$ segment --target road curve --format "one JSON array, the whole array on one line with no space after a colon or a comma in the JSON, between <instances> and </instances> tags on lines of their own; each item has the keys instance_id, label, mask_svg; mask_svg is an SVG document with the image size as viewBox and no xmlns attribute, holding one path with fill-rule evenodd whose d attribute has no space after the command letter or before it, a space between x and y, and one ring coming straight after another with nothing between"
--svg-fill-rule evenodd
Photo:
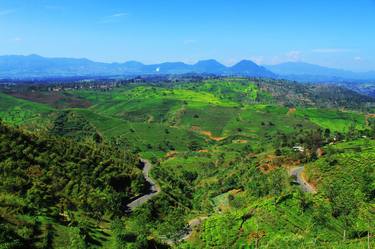
<instances>
[{"instance_id":1,"label":"road curve","mask_svg":"<svg viewBox=\"0 0 375 249\"><path fill-rule=\"evenodd\" d=\"M189 239L192 234L194 229L198 228L204 220L208 218L207 216L202 216L191 220L188 223L188 229L181 237L179 241L183 241Z\"/></svg>"},{"instance_id":2,"label":"road curve","mask_svg":"<svg viewBox=\"0 0 375 249\"><path fill-rule=\"evenodd\" d=\"M315 189L308 183L302 175L302 173L304 170L304 166L299 166L301 167L296 167L291 169L290 174L290 175L295 177L295 182L299 184L302 190L302 191L312 193L316 193Z\"/></svg>"},{"instance_id":3,"label":"road curve","mask_svg":"<svg viewBox=\"0 0 375 249\"><path fill-rule=\"evenodd\" d=\"M154 179L151 178L149 174L152 168L152 165L148 160L144 159L140 159L143 164L143 175L145 179L150 185L150 187L148 193L137 198L127 205L127 207L131 210L133 210L146 202L153 197L161 192L161 189Z\"/></svg>"}]
</instances>

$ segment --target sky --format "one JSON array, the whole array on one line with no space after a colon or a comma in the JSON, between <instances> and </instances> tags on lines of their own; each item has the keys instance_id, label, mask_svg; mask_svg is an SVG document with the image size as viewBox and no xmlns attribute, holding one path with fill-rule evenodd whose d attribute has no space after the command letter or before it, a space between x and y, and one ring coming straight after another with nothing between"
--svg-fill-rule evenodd
<instances>
[{"instance_id":1,"label":"sky","mask_svg":"<svg viewBox=\"0 0 375 249\"><path fill-rule=\"evenodd\" d=\"M360 71L375 70L375 0L0 0L0 55L17 54L21 55L36 54L48 57L62 57L85 58L97 61L110 62L120 62L135 60L145 63L156 63L170 61L180 61L191 63L204 59L216 59L225 65L231 65L243 59L250 59L259 64L274 64L291 61L300 61L332 67Z\"/></svg>"}]
</instances>

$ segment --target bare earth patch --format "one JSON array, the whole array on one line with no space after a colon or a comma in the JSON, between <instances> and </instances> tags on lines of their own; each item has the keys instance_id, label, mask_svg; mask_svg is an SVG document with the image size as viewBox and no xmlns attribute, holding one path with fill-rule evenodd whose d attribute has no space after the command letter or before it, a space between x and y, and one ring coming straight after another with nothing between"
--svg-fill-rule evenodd
<instances>
[{"instance_id":1,"label":"bare earth patch","mask_svg":"<svg viewBox=\"0 0 375 249\"><path fill-rule=\"evenodd\" d=\"M283 167L289 171L293 168L297 166L301 163L299 160L293 160L287 157L280 156L280 157L273 155L267 155L264 159L259 162L261 163L259 168L262 172L267 174L276 169L279 167Z\"/></svg>"},{"instance_id":2,"label":"bare earth patch","mask_svg":"<svg viewBox=\"0 0 375 249\"><path fill-rule=\"evenodd\" d=\"M231 142L239 144L243 144L248 143L248 140L234 140Z\"/></svg>"},{"instance_id":3,"label":"bare earth patch","mask_svg":"<svg viewBox=\"0 0 375 249\"><path fill-rule=\"evenodd\" d=\"M191 130L196 131L205 136L206 136L212 140L216 141L220 141L224 139L225 139L225 137L221 137L213 136L212 132L211 131L207 131L201 130L201 128L197 126L193 126L192 125Z\"/></svg>"},{"instance_id":4,"label":"bare earth patch","mask_svg":"<svg viewBox=\"0 0 375 249\"><path fill-rule=\"evenodd\" d=\"M308 181L307 179L308 179L304 171L303 173L302 171L301 176L311 187L312 187L315 192L316 192L317 187L317 183L312 181Z\"/></svg>"},{"instance_id":5,"label":"bare earth patch","mask_svg":"<svg viewBox=\"0 0 375 249\"><path fill-rule=\"evenodd\" d=\"M289 108L288 113L287 111L287 115L291 115L295 113L296 112L296 108Z\"/></svg>"},{"instance_id":6,"label":"bare earth patch","mask_svg":"<svg viewBox=\"0 0 375 249\"><path fill-rule=\"evenodd\" d=\"M177 151L170 151L166 153L165 157L168 158L173 158L177 155Z\"/></svg>"}]
</instances>

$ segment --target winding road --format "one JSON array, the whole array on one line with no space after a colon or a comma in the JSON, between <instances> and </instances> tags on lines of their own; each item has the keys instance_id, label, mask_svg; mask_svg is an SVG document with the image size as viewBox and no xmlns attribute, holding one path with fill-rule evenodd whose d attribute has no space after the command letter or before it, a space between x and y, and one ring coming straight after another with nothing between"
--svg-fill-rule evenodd
<instances>
[{"instance_id":1,"label":"winding road","mask_svg":"<svg viewBox=\"0 0 375 249\"><path fill-rule=\"evenodd\" d=\"M295 180L300 186L302 190L302 191L312 193L316 193L316 191L313 186L308 183L305 179L302 174L304 170L304 166L299 166L301 167L296 167L291 169L290 171L290 175L295 177L296 178Z\"/></svg>"},{"instance_id":2,"label":"winding road","mask_svg":"<svg viewBox=\"0 0 375 249\"><path fill-rule=\"evenodd\" d=\"M144 159L140 159L143 164L143 175L145 179L150 185L150 187L148 193L137 198L128 204L127 207L132 211L146 202L161 192L161 189L154 179L151 178L149 174L152 168L152 165L148 160ZM187 239L192 235L193 229L197 228L202 222L204 220L208 217L204 216L190 220L187 227L184 231L181 231L181 233L176 241L168 240L166 240L167 243L171 245L175 244L177 241L177 243Z\"/></svg>"},{"instance_id":3,"label":"winding road","mask_svg":"<svg viewBox=\"0 0 375 249\"><path fill-rule=\"evenodd\" d=\"M146 202L161 192L161 189L154 179L151 178L149 174L152 168L152 164L146 159L140 159L143 164L143 175L145 179L150 185L148 193L141 196L137 198L128 204L127 207L132 211ZM302 174L304 170L304 166L299 167L295 167L290 170L290 175L295 177L295 182L300 185L302 191L312 193L317 193L313 186L310 185L305 179ZM204 220L208 218L207 216L202 216L189 221L187 229L182 232L177 240L178 241L173 241L167 240L167 244L174 244L188 239L192 234L194 229L201 225Z\"/></svg>"},{"instance_id":4,"label":"winding road","mask_svg":"<svg viewBox=\"0 0 375 249\"><path fill-rule=\"evenodd\" d=\"M143 164L143 175L145 179L150 185L150 187L148 193L137 198L127 205L127 207L131 210L133 210L146 202L153 197L161 192L161 188L160 187L156 182L156 181L151 178L149 174L152 168L152 164L149 161L145 159L140 159Z\"/></svg>"}]
</instances>

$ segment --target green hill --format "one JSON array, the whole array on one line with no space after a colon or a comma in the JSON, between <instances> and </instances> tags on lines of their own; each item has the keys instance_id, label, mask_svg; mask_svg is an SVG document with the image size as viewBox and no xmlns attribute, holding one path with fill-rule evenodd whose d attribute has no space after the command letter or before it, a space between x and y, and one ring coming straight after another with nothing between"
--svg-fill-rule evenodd
<instances>
[{"instance_id":1,"label":"green hill","mask_svg":"<svg viewBox=\"0 0 375 249\"><path fill-rule=\"evenodd\" d=\"M36 248L97 248L366 248L368 234L373 234L371 223L374 218L374 152L375 124L372 113L374 100L340 88L328 86L301 85L284 81L236 78L223 78L189 82L149 82L120 84L112 88L71 87L44 100L36 96L49 96L48 87L39 87L40 93L23 96L28 91L24 88L17 94L17 87L11 91L17 98L4 94L0 94L1 139L1 221L0 240L19 242L13 246L29 243ZM122 207L145 190L145 183L138 166L138 156L151 160L154 166L151 175L161 188L162 192L129 214ZM290 173L290 168L306 165L303 176L317 190L317 194L303 193ZM191 228L189 222L198 222Z\"/></svg>"},{"instance_id":2,"label":"green hill","mask_svg":"<svg viewBox=\"0 0 375 249\"><path fill-rule=\"evenodd\" d=\"M109 239L109 235L101 234L99 230L108 225L109 219L115 215L124 215L124 205L133 197L144 191L144 180L138 167L138 158L127 152L105 145L79 143L62 138L44 137L26 134L22 131L0 123L0 173L0 194L1 246L5 248L66 248L75 243L80 243L87 245L103 244Z\"/></svg>"}]
</instances>

